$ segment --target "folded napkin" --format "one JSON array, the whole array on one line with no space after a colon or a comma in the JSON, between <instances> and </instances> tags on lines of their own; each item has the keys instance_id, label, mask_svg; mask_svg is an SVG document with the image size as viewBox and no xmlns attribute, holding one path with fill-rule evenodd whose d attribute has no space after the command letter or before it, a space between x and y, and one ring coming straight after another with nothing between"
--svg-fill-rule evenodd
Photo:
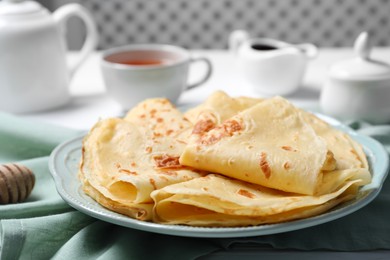
<instances>
[{"instance_id":1,"label":"folded napkin","mask_svg":"<svg viewBox=\"0 0 390 260\"><path fill-rule=\"evenodd\" d=\"M279 234L246 238L226 238L220 239L175 237L136 230L115 225L95 219L75 210L66 204L58 194L48 168L48 158L54 147L63 141L81 134L81 132L56 126L29 121L6 114L0 113L0 163L18 162L32 169L36 176L36 183L31 195L25 202L17 204L0 205L0 259L97 259L193 259L220 250L227 250L241 244L257 245L262 248L270 246L277 249L354 251L384 249L390 249L390 180L385 181L383 189L376 199L364 208L343 218L331 222L308 228ZM346 122L352 127L361 132L372 136L381 142L390 153L390 126L373 126L360 122Z\"/></svg>"}]
</instances>

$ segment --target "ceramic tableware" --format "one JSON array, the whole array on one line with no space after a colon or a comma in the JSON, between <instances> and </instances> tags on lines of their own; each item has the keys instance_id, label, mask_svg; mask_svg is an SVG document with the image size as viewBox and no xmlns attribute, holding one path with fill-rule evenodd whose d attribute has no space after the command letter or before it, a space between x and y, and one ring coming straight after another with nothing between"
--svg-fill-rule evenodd
<instances>
[{"instance_id":1,"label":"ceramic tableware","mask_svg":"<svg viewBox=\"0 0 390 260\"><path fill-rule=\"evenodd\" d=\"M369 34L363 31L356 40L354 45L355 57L351 59L338 62L329 68L328 78L321 92L320 103L323 112L332 116L342 119L364 120L373 123L390 123L390 65L384 62L370 58L371 47L369 41Z\"/></svg>"},{"instance_id":2,"label":"ceramic tableware","mask_svg":"<svg viewBox=\"0 0 390 260\"><path fill-rule=\"evenodd\" d=\"M13 0L2 0L0 4L0 51L1 55L0 64L0 110L16 113L23 113L39 111L53 108L66 104L70 99L68 86L71 78L76 70L96 46L97 40L97 31L91 16L85 8L78 4L68 4L61 7L52 14L45 8L35 1ZM65 30L67 19L73 16L77 16L85 23L87 33L86 39L77 59L73 66L68 66L66 58Z\"/></svg>"},{"instance_id":3,"label":"ceramic tableware","mask_svg":"<svg viewBox=\"0 0 390 260\"><path fill-rule=\"evenodd\" d=\"M255 91L266 96L275 95L286 95L292 93L298 89L301 84L306 68L308 60L317 56L317 47L310 43L296 45L275 39L265 38L250 38L246 31L239 30L234 32L230 35L229 44L229 48L236 55L239 69L244 78L253 86Z\"/></svg>"},{"instance_id":4,"label":"ceramic tableware","mask_svg":"<svg viewBox=\"0 0 390 260\"><path fill-rule=\"evenodd\" d=\"M153 44L134 44L110 49L103 52L101 60L101 68L107 92L112 97L119 103L125 111L147 98L160 97L168 98L172 102L176 102L177 100L184 91L199 86L208 80L212 72L212 65L209 59L202 57L192 58L189 51L183 48L171 45ZM204 74L198 81L191 84L188 83L189 69L190 65L196 62L203 62L207 68Z\"/></svg>"}]
</instances>

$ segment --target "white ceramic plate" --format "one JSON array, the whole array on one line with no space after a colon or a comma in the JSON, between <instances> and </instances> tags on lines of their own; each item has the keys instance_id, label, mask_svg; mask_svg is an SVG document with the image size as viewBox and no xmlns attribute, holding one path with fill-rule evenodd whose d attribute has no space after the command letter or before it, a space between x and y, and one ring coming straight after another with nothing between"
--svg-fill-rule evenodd
<instances>
[{"instance_id":1,"label":"white ceramic plate","mask_svg":"<svg viewBox=\"0 0 390 260\"><path fill-rule=\"evenodd\" d=\"M126 227L152 232L179 236L194 237L206 237L210 238L221 237L244 237L264 235L279 233L295 230L317 225L337 219L347 215L363 207L373 200L378 194L387 175L389 164L389 159L386 151L380 143L369 137L358 134L346 126L331 118L320 115L320 116L334 126L349 134L364 147L364 150L368 158L373 179L371 183L363 187L356 199L342 204L335 208L323 214L309 218L282 223L247 227L223 227L219 228L199 227L195 227L176 225L164 225L136 220L109 210L103 207L88 196L83 192L77 176L78 170L78 166L81 155L81 145L82 137L76 138L60 144L51 154L49 162L49 167L56 185L57 190L60 195L69 205L82 212L98 219Z\"/></svg>"}]
</instances>

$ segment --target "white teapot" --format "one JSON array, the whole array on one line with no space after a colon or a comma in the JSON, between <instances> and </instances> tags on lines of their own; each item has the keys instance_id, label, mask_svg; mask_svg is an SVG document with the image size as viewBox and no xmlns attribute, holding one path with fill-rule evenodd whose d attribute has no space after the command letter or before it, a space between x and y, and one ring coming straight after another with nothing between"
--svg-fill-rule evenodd
<instances>
[{"instance_id":1,"label":"white teapot","mask_svg":"<svg viewBox=\"0 0 390 260\"><path fill-rule=\"evenodd\" d=\"M239 69L250 84L254 87L255 91L265 95L283 95L292 93L300 86L306 67L308 59L314 58L317 54L318 50L316 46L310 43L294 45L286 42L268 38L250 38L248 32L241 30L236 30L230 35L229 44L230 50L236 54L238 59Z\"/></svg>"},{"instance_id":2,"label":"white teapot","mask_svg":"<svg viewBox=\"0 0 390 260\"><path fill-rule=\"evenodd\" d=\"M364 120L373 123L390 123L390 65L382 61L372 59L370 56L371 47L369 43L369 36L367 32L362 32L356 40L354 45L354 49L356 57L338 62L332 65L329 70L328 77L321 93L320 100L320 104L323 112L330 115L341 119Z\"/></svg>"},{"instance_id":3,"label":"white teapot","mask_svg":"<svg viewBox=\"0 0 390 260\"><path fill-rule=\"evenodd\" d=\"M51 15L48 10L36 2L20 0L2 0L0 6L0 110L15 113L22 113L40 111L64 105L70 100L69 83L74 72L95 48L97 43L97 31L93 19L86 9L78 4L67 4L58 9ZM66 45L64 36L67 19L72 16L78 16L85 23L87 36L78 58L72 67L68 66L66 58Z\"/></svg>"}]
</instances>

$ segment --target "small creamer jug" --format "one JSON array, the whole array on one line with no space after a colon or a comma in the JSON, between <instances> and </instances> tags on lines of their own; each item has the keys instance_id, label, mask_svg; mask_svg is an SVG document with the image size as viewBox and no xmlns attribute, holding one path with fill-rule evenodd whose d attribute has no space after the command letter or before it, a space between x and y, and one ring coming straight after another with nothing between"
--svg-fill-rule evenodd
<instances>
[{"instance_id":1,"label":"small creamer jug","mask_svg":"<svg viewBox=\"0 0 390 260\"><path fill-rule=\"evenodd\" d=\"M93 19L86 9L78 4L68 4L61 7L52 14L45 8L35 1L13 0L2 0L0 4L0 111L5 111L13 113L25 113L46 110L66 104L70 100L69 83L74 72L95 48L97 41L97 31ZM67 20L72 16L78 16L85 24L87 35L77 61L70 67L67 62L66 57L65 29Z\"/></svg>"},{"instance_id":2,"label":"small creamer jug","mask_svg":"<svg viewBox=\"0 0 390 260\"><path fill-rule=\"evenodd\" d=\"M306 67L308 60L315 57L318 51L317 47L310 43L296 45L270 38L250 38L246 31L238 30L231 33L229 41L229 48L236 55L240 71L244 77L254 88L254 90L267 96L272 95L286 95L292 93L297 90L301 83Z\"/></svg>"}]
</instances>

